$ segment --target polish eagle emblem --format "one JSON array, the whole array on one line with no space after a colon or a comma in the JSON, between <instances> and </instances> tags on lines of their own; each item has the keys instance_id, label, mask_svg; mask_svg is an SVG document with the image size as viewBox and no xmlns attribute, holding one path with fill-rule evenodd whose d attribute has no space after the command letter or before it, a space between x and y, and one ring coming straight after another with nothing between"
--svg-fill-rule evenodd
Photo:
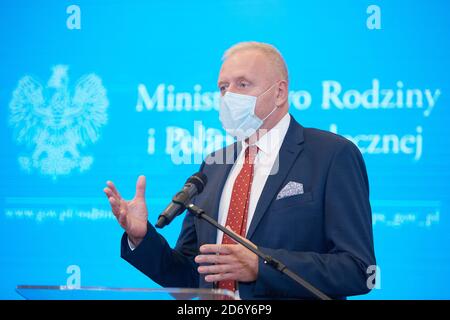
<instances>
[{"instance_id":1,"label":"polish eagle emblem","mask_svg":"<svg viewBox=\"0 0 450 320\"><path fill-rule=\"evenodd\" d=\"M82 76L76 83L72 91L69 86L68 65L57 65L52 68L52 74L45 87L38 81L28 74L20 79L17 87L14 91L9 106L10 111L9 124L14 128L14 136L18 144L25 145L29 154L20 155L18 159L20 167L28 172L36 171L44 175L50 176L54 179L61 175L66 175L76 168L81 172L89 169L93 162L93 156L82 156L80 148L96 142L99 138L101 127L107 123L107 109L109 104L105 89L100 78L93 73Z\"/></svg>"}]
</instances>

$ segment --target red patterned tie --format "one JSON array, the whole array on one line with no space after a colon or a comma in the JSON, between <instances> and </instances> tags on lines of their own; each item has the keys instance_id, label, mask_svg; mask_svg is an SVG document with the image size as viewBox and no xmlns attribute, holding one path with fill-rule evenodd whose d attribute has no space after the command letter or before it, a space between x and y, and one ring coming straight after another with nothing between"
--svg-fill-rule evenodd
<instances>
[{"instance_id":1,"label":"red patterned tie","mask_svg":"<svg viewBox=\"0 0 450 320\"><path fill-rule=\"evenodd\" d=\"M245 151L245 157L243 166L234 183L225 227L228 226L236 233L245 238L246 230L248 212L248 208L250 196L250 192L253 178L253 172L254 162L258 149L256 146L249 146ZM218 282L218 288L234 291L236 290L236 284L234 280L224 280ZM228 236L224 234L222 244L235 244L235 241Z\"/></svg>"}]
</instances>

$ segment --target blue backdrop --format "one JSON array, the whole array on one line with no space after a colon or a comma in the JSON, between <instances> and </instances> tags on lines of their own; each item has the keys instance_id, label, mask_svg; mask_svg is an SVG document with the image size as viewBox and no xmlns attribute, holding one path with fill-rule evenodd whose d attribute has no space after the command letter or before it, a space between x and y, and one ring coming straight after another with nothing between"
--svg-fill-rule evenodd
<instances>
[{"instance_id":1,"label":"blue backdrop","mask_svg":"<svg viewBox=\"0 0 450 320\"><path fill-rule=\"evenodd\" d=\"M21 284L63 285L71 281L75 269L83 286L144 287L158 286L119 258L119 243L122 231L112 215L102 191L107 180L113 180L126 198L133 197L138 174L147 175L147 198L152 222L189 175L197 170L202 158L210 151L228 142L218 120L218 94L216 84L222 52L236 42L254 40L272 43L283 53L289 67L291 113L303 125L332 131L350 138L362 150L369 173L376 253L380 276L379 287L363 298L376 299L423 299L450 298L447 273L450 269L450 183L449 116L450 26L448 1L243 1L28 1L2 1L0 10L0 298L16 299L15 286ZM172 245L176 242L182 219L178 219L162 232Z\"/></svg>"}]
</instances>

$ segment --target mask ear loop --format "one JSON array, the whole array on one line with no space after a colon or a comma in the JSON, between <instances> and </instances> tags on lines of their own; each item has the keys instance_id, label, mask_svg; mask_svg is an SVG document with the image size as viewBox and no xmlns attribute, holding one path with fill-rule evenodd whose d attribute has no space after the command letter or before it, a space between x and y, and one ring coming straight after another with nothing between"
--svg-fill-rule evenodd
<instances>
[{"instance_id":1,"label":"mask ear loop","mask_svg":"<svg viewBox=\"0 0 450 320\"><path fill-rule=\"evenodd\" d=\"M263 119L262 120L263 122L271 116L278 108L279 107L275 105L274 109Z\"/></svg>"},{"instance_id":2,"label":"mask ear loop","mask_svg":"<svg viewBox=\"0 0 450 320\"><path fill-rule=\"evenodd\" d=\"M274 112L275 112L278 107L276 104L274 108L264 119L262 119L263 122L270 117L273 113ZM276 81L275 83L264 92L257 97L258 98L265 94L266 93L270 90L271 90L274 85L279 83L279 81Z\"/></svg>"},{"instance_id":3,"label":"mask ear loop","mask_svg":"<svg viewBox=\"0 0 450 320\"><path fill-rule=\"evenodd\" d=\"M273 86L279 82L280 81L276 81L273 85L272 83L272 86L271 86L265 91L258 96L256 97L258 98L265 94L266 93L273 88Z\"/></svg>"}]
</instances>

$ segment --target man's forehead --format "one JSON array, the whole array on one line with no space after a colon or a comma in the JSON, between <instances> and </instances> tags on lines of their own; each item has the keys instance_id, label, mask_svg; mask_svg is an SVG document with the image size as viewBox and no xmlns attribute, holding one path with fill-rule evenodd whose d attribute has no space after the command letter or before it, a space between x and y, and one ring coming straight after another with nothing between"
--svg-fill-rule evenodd
<instances>
[{"instance_id":1,"label":"man's forehead","mask_svg":"<svg viewBox=\"0 0 450 320\"><path fill-rule=\"evenodd\" d=\"M255 50L244 50L246 51L237 52L233 54L224 61L222 65L219 77L223 76L237 78L238 77L257 75L261 74L267 67L268 59L264 54Z\"/></svg>"}]
</instances>

